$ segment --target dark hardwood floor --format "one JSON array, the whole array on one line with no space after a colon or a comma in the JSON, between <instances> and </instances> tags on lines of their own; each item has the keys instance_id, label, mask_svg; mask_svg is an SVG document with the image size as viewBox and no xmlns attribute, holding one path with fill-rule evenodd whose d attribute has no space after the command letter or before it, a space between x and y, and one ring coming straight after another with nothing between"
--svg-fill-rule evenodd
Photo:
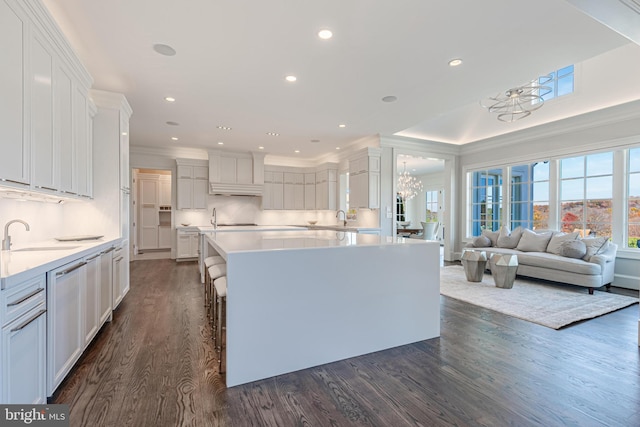
<instances>
[{"instance_id":1,"label":"dark hardwood floor","mask_svg":"<svg viewBox=\"0 0 640 427\"><path fill-rule=\"evenodd\" d=\"M640 426L640 352L637 345L638 304L558 331L441 296L441 337L228 389L219 375L203 305L203 294L195 264L160 260L132 262L131 267L131 290L114 314L113 322L106 325L53 398L52 403L69 403L71 426L475 426Z\"/></svg>"}]
</instances>

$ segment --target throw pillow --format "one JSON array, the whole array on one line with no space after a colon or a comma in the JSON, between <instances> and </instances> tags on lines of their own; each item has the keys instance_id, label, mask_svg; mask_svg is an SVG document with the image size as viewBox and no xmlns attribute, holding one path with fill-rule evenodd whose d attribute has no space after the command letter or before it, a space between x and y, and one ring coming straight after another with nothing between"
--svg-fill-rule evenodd
<instances>
[{"instance_id":1,"label":"throw pillow","mask_svg":"<svg viewBox=\"0 0 640 427\"><path fill-rule=\"evenodd\" d=\"M500 231L497 241L497 247L502 248L506 248L511 249L516 248L522 235L523 230L521 227L517 227L516 229L511 232L507 226L503 226Z\"/></svg>"},{"instance_id":2,"label":"throw pillow","mask_svg":"<svg viewBox=\"0 0 640 427\"><path fill-rule=\"evenodd\" d=\"M578 239L568 240L561 243L559 249L559 255L565 257L579 259L584 257L587 251L586 245L583 241Z\"/></svg>"},{"instance_id":3,"label":"throw pillow","mask_svg":"<svg viewBox=\"0 0 640 427\"><path fill-rule=\"evenodd\" d=\"M491 246L496 247L497 245L497 240L499 235L499 231L493 231L486 229L482 230L482 235L485 236L490 239L491 243Z\"/></svg>"},{"instance_id":4,"label":"throw pillow","mask_svg":"<svg viewBox=\"0 0 640 427\"><path fill-rule=\"evenodd\" d=\"M492 244L490 239L486 236L485 235L481 235L476 237L475 237L472 243L472 246L477 248L484 247L491 247Z\"/></svg>"},{"instance_id":5,"label":"throw pillow","mask_svg":"<svg viewBox=\"0 0 640 427\"><path fill-rule=\"evenodd\" d=\"M588 262L592 256L602 253L608 248L609 242L609 237L604 237L588 238L582 239L586 246L586 253L582 259Z\"/></svg>"},{"instance_id":6,"label":"throw pillow","mask_svg":"<svg viewBox=\"0 0 640 427\"><path fill-rule=\"evenodd\" d=\"M568 233L564 233L558 232L560 233L554 233L551 238L546 249L546 252L558 255L561 255L561 245L565 242L575 240L578 238L579 234L578 232Z\"/></svg>"},{"instance_id":7,"label":"throw pillow","mask_svg":"<svg viewBox=\"0 0 640 427\"><path fill-rule=\"evenodd\" d=\"M525 252L545 252L548 244L552 236L552 232L536 233L528 229L524 229L522 236L516 248L518 250Z\"/></svg>"}]
</instances>

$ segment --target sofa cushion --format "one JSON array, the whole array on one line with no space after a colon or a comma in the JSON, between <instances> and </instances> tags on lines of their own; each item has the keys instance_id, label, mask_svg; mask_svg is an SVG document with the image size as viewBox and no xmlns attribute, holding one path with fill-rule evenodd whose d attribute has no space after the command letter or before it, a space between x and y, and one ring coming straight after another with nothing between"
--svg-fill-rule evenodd
<instances>
[{"instance_id":1,"label":"sofa cushion","mask_svg":"<svg viewBox=\"0 0 640 427\"><path fill-rule=\"evenodd\" d=\"M586 245L582 240L576 239L562 242L560 246L559 253L558 255L565 257L577 259L582 259L585 255L587 251Z\"/></svg>"},{"instance_id":2,"label":"sofa cushion","mask_svg":"<svg viewBox=\"0 0 640 427\"><path fill-rule=\"evenodd\" d=\"M609 237L602 237L588 238L582 239L586 246L586 253L582 259L587 261L593 256L605 252L609 244Z\"/></svg>"},{"instance_id":3,"label":"sofa cushion","mask_svg":"<svg viewBox=\"0 0 640 427\"><path fill-rule=\"evenodd\" d=\"M491 240L486 236L485 235L481 235L476 237L475 237L473 241L472 242L472 247L478 247L476 248L485 247L490 247L492 244Z\"/></svg>"},{"instance_id":4,"label":"sofa cushion","mask_svg":"<svg viewBox=\"0 0 640 427\"><path fill-rule=\"evenodd\" d=\"M567 256L561 254L561 245L565 242L576 240L580 234L578 232L568 233L558 232L553 234L550 240L546 249L546 252L551 253L558 255Z\"/></svg>"},{"instance_id":5,"label":"sofa cushion","mask_svg":"<svg viewBox=\"0 0 640 427\"><path fill-rule=\"evenodd\" d=\"M511 249L515 248L518 244L522 234L523 230L521 227L517 227L517 228L511 232L507 226L503 226L500 231L497 241L497 247Z\"/></svg>"},{"instance_id":6,"label":"sofa cushion","mask_svg":"<svg viewBox=\"0 0 640 427\"><path fill-rule=\"evenodd\" d=\"M598 275L602 273L600 265L593 263L586 262L581 259L568 258L544 252L522 253L518 254L518 264L544 268L551 270L556 270L579 274L592 275Z\"/></svg>"},{"instance_id":7,"label":"sofa cushion","mask_svg":"<svg viewBox=\"0 0 640 427\"><path fill-rule=\"evenodd\" d=\"M552 236L552 232L536 233L528 229L524 229L522 236L516 248L517 249L524 252L545 252L548 244Z\"/></svg>"},{"instance_id":8,"label":"sofa cushion","mask_svg":"<svg viewBox=\"0 0 640 427\"><path fill-rule=\"evenodd\" d=\"M482 235L485 236L490 239L491 243L491 246L496 247L497 245L497 240L499 235L499 231L494 231L486 229L482 230Z\"/></svg>"}]
</instances>

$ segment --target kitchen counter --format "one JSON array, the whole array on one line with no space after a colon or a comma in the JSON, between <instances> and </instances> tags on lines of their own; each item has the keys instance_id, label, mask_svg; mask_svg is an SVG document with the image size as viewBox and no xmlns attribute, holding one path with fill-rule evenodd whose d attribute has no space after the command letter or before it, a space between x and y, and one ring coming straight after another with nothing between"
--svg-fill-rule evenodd
<instances>
[{"instance_id":1,"label":"kitchen counter","mask_svg":"<svg viewBox=\"0 0 640 427\"><path fill-rule=\"evenodd\" d=\"M104 237L96 240L61 242L53 239L22 246L15 246L11 251L0 251L0 288L4 289L36 275L41 274L94 252L103 250L120 243L121 239ZM56 248L52 250L20 251L24 248Z\"/></svg>"},{"instance_id":2,"label":"kitchen counter","mask_svg":"<svg viewBox=\"0 0 640 427\"><path fill-rule=\"evenodd\" d=\"M343 231L361 233L378 233L382 230L379 228L371 227L349 226L351 225L344 226L339 224L331 225L322 225L316 224L314 225L307 225L306 228L313 230L326 230Z\"/></svg>"},{"instance_id":3,"label":"kitchen counter","mask_svg":"<svg viewBox=\"0 0 640 427\"><path fill-rule=\"evenodd\" d=\"M303 230L308 227L302 226L278 225L266 225L244 226L238 226L234 225L224 226L220 225L215 230L213 226L197 226L198 231L203 233L222 232L237 232L260 231L278 231L299 230Z\"/></svg>"},{"instance_id":4,"label":"kitchen counter","mask_svg":"<svg viewBox=\"0 0 640 427\"><path fill-rule=\"evenodd\" d=\"M233 386L344 359L436 337L440 335L439 286L439 243L421 240L326 230L274 231L202 234L205 241L227 260L226 384Z\"/></svg>"}]
</instances>

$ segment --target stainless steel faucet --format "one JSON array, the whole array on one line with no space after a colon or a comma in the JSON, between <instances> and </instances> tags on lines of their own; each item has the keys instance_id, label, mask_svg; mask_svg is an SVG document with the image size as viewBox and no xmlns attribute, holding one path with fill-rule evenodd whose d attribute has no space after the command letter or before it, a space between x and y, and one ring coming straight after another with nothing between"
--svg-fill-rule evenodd
<instances>
[{"instance_id":1,"label":"stainless steel faucet","mask_svg":"<svg viewBox=\"0 0 640 427\"><path fill-rule=\"evenodd\" d=\"M347 227L346 226L347 224L346 215L345 211L340 209L340 210L337 211L336 217L339 221L339 216L340 212L342 212L344 216L343 222L343 226Z\"/></svg>"},{"instance_id":2,"label":"stainless steel faucet","mask_svg":"<svg viewBox=\"0 0 640 427\"><path fill-rule=\"evenodd\" d=\"M214 228L215 229L217 229L217 219L216 208L214 207L212 211L212 217L210 221Z\"/></svg>"},{"instance_id":3,"label":"stainless steel faucet","mask_svg":"<svg viewBox=\"0 0 640 427\"><path fill-rule=\"evenodd\" d=\"M26 227L26 231L30 231L30 228L28 223L24 221L19 219L15 219L8 222L5 226L4 231L4 235L5 237L2 242L2 250L10 250L11 244L11 237L8 232L9 226L13 223L17 222L21 223Z\"/></svg>"}]
</instances>

